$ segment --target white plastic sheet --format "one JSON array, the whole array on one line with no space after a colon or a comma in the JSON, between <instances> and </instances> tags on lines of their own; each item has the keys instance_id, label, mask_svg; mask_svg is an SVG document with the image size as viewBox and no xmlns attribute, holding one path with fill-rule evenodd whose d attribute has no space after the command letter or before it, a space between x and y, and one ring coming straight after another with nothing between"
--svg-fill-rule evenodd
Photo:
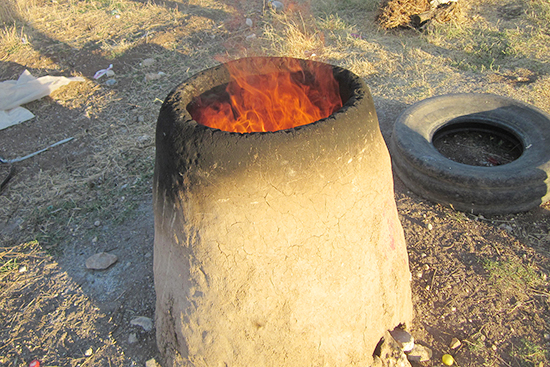
<instances>
[{"instance_id":1,"label":"white plastic sheet","mask_svg":"<svg viewBox=\"0 0 550 367\"><path fill-rule=\"evenodd\" d=\"M78 77L66 77L46 76L37 78L31 75L29 71L25 70L17 80L11 80L0 82L0 130L30 119L35 116L31 112L20 106L48 95L55 90L74 81L84 81L84 78Z\"/></svg>"}]
</instances>

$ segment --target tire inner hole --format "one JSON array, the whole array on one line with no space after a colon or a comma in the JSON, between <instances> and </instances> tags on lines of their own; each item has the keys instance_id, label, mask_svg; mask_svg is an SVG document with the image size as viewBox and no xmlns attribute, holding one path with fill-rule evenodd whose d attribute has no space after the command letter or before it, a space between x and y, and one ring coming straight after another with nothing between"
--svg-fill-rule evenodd
<instances>
[{"instance_id":1,"label":"tire inner hole","mask_svg":"<svg viewBox=\"0 0 550 367\"><path fill-rule=\"evenodd\" d=\"M478 121L464 121L448 124L436 131L432 139L434 147L445 157L456 162L468 165L489 167L503 165L512 162L520 157L523 152L523 145L520 139L512 132L498 126Z\"/></svg>"}]
</instances>

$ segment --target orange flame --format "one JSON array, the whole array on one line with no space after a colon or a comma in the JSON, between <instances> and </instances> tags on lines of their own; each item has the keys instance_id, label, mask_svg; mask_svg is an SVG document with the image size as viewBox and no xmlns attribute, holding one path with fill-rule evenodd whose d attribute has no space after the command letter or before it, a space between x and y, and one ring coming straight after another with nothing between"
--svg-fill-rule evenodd
<instances>
[{"instance_id":1,"label":"orange flame","mask_svg":"<svg viewBox=\"0 0 550 367\"><path fill-rule=\"evenodd\" d=\"M308 124L327 117L343 106L339 91L339 87L330 65L319 63L313 63L311 69L303 69L298 59L275 59L283 62L275 62L267 58L250 58L243 62L232 62L225 64L230 73L230 81L225 89L225 93L208 92L196 98L188 107L190 113L194 120L203 125L225 131L242 133L276 131Z\"/></svg>"}]
</instances>

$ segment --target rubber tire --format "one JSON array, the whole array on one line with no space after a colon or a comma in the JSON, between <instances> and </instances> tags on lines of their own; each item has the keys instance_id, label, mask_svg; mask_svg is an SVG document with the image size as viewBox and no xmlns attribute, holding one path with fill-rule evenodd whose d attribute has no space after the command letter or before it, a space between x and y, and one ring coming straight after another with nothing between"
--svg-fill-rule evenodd
<instances>
[{"instance_id":1,"label":"rubber tire","mask_svg":"<svg viewBox=\"0 0 550 367\"><path fill-rule=\"evenodd\" d=\"M395 172L408 188L423 197L434 202L449 205L458 210L479 214L500 214L515 213L529 210L549 200L550 144L550 115L532 106L512 99L490 94L449 94L426 99L410 107L401 114L395 124L389 147ZM509 132L516 136L523 146L523 154L511 163L490 167L473 166L455 162L445 157L434 147L432 139L437 131L443 127L464 122L480 123L486 127L496 126Z\"/></svg>"}]
</instances>

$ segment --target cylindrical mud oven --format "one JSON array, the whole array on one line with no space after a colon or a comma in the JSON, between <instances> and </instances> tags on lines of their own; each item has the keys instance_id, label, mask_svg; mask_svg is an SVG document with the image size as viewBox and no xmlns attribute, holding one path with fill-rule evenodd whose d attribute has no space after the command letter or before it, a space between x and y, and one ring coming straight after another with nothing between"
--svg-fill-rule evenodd
<instances>
[{"instance_id":1,"label":"cylindrical mud oven","mask_svg":"<svg viewBox=\"0 0 550 367\"><path fill-rule=\"evenodd\" d=\"M379 129L375 108L368 88L360 78L345 69L330 66L343 106L326 118L297 127L271 131L241 133L224 131L198 124L189 112L197 96L229 84L231 76L228 70L235 67L261 73L247 63L260 63L266 74L278 69L287 71L290 58L253 58L233 61L197 74L172 91L162 106L157 125L154 192L155 234L154 264L157 342L166 366L370 366L376 346L386 331L412 320L412 305L407 251L394 200L390 158ZM299 60L303 71L290 70L308 79L310 69L328 64Z\"/></svg>"}]
</instances>

